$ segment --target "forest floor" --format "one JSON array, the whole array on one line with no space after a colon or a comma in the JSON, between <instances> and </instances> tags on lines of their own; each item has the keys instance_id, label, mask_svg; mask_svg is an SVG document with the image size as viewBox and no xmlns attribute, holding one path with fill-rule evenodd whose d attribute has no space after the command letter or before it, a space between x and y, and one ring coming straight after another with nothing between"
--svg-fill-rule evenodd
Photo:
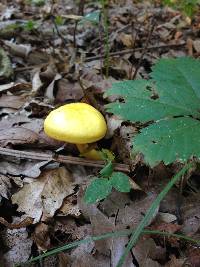
<instances>
[{"instance_id":1,"label":"forest floor","mask_svg":"<svg viewBox=\"0 0 200 267\"><path fill-rule=\"evenodd\" d=\"M200 13L191 18L176 10L146 1L110 1L104 12L108 13L108 39L102 19L98 16L101 9L100 1L76 1L64 0L48 1L2 0L0 4L0 131L0 267L10 267L22 263L49 250L89 237L126 229L134 229L139 223L155 198L179 168L179 164L164 165L160 164L153 169L148 167L140 158L136 161L131 158L130 137L135 134L136 128L133 124L125 122L105 110L105 104L115 100L102 96L111 86L113 82L134 79L148 78L152 66L161 58L175 58L185 56L200 57ZM117 168L125 172L133 183L131 193L121 193L113 190L111 196L96 204L86 204L83 199L84 191L92 176L96 176L103 166L102 162L81 158L75 145L54 140L46 136L43 130L43 121L52 109L63 104L80 101L89 103L102 112L107 121L108 131L105 137L98 143L98 147L108 149L116 155ZM200 173L196 170L184 184L176 184L161 203L147 229L178 233L200 240L200 200L199 196L200 184L199 179ZM174 237L165 237L156 235L142 235L126 260L124 266L172 267L191 266L200 266L200 249L192 244ZM115 267L129 240L129 236L121 236L117 238L110 238L84 243L78 246L32 263L27 266ZM109 57L106 61L106 53L109 49ZM41 2L40 6L35 2Z\"/></svg>"}]
</instances>

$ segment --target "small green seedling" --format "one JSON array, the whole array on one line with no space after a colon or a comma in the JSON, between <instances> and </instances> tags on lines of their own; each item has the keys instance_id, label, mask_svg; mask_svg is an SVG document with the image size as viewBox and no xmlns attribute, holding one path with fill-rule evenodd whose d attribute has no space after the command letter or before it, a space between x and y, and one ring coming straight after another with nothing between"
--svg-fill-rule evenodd
<instances>
[{"instance_id":1,"label":"small green seedling","mask_svg":"<svg viewBox=\"0 0 200 267\"><path fill-rule=\"evenodd\" d=\"M192 17L197 12L199 8L200 0L162 0L163 3L174 8L178 9L187 15L187 16Z\"/></svg>"},{"instance_id":2,"label":"small green seedling","mask_svg":"<svg viewBox=\"0 0 200 267\"><path fill-rule=\"evenodd\" d=\"M43 6L44 5L46 1L44 0L27 0L28 3L38 6Z\"/></svg>"},{"instance_id":3,"label":"small green seedling","mask_svg":"<svg viewBox=\"0 0 200 267\"><path fill-rule=\"evenodd\" d=\"M90 184L87 188L84 197L85 202L91 204L95 203L106 198L112 191L113 188L120 192L129 192L131 188L130 182L128 176L121 172L115 172L113 166L112 160L114 160L114 158L108 150L103 149L102 152L103 159L107 161L107 162L104 168L99 172L99 176L98 177L94 177Z\"/></svg>"},{"instance_id":4,"label":"small green seedling","mask_svg":"<svg viewBox=\"0 0 200 267\"><path fill-rule=\"evenodd\" d=\"M61 17L63 16L57 16L56 15L55 20L56 25L60 26L64 25L65 21L66 20Z\"/></svg>"},{"instance_id":5,"label":"small green seedling","mask_svg":"<svg viewBox=\"0 0 200 267\"><path fill-rule=\"evenodd\" d=\"M37 21L30 20L26 22L25 22L23 26L23 29L27 31L30 31L37 30L40 25L39 24Z\"/></svg>"}]
</instances>

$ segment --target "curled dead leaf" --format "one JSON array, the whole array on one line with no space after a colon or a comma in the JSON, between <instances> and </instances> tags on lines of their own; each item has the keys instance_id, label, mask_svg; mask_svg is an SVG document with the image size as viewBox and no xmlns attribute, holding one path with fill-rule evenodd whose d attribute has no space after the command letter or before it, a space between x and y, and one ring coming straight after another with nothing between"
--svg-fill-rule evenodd
<instances>
[{"instance_id":1,"label":"curled dead leaf","mask_svg":"<svg viewBox=\"0 0 200 267\"><path fill-rule=\"evenodd\" d=\"M24 212L29 216L34 219L34 223L39 222L43 213L43 221L54 216L55 212L62 206L63 199L74 192L74 186L72 183L72 178L69 172L63 167L61 167L56 169L44 171L37 180L29 184L25 184L23 188L12 196L12 202L18 205L18 210Z\"/></svg>"}]
</instances>

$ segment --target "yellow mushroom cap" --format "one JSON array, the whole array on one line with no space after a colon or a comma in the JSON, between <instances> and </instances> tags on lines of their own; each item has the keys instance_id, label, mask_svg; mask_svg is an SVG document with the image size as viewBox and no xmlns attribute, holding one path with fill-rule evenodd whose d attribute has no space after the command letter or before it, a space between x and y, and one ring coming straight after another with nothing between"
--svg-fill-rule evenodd
<instances>
[{"instance_id":1,"label":"yellow mushroom cap","mask_svg":"<svg viewBox=\"0 0 200 267\"><path fill-rule=\"evenodd\" d=\"M47 135L55 139L71 143L80 144L92 143L97 141L104 137L107 130L107 126L104 118L102 114L92 106L85 103L70 103L72 104L67 104L56 109L51 112L47 117L44 122L44 130Z\"/></svg>"}]
</instances>

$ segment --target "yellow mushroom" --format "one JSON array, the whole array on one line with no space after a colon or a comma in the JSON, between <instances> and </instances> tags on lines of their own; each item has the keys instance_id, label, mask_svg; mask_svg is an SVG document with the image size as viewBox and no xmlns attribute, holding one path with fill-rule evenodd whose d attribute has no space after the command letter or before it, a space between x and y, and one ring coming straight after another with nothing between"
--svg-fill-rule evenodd
<instances>
[{"instance_id":1,"label":"yellow mushroom","mask_svg":"<svg viewBox=\"0 0 200 267\"><path fill-rule=\"evenodd\" d=\"M98 151L94 149L89 149L89 143L93 143L101 139L105 136L107 129L106 121L103 116L100 112L90 105L85 103L71 103L60 107L52 111L47 117L44 122L44 130L47 135L57 140L63 141L76 144L82 156L92 159L101 159Z\"/></svg>"}]
</instances>

